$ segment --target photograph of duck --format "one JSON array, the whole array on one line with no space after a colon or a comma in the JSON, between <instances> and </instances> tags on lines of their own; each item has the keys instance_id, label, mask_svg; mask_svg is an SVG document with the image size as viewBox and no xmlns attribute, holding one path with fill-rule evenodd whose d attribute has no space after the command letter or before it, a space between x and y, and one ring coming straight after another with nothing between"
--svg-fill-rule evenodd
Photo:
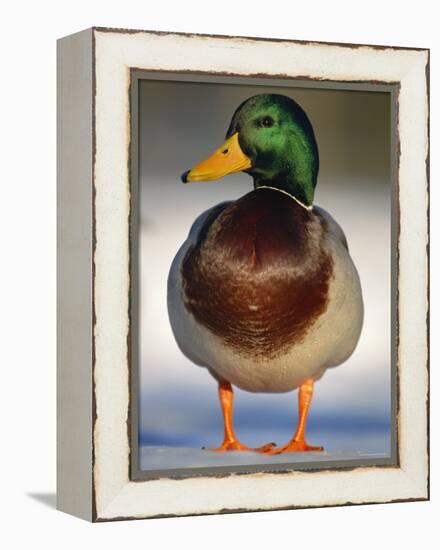
<instances>
[{"instance_id":1,"label":"photograph of duck","mask_svg":"<svg viewBox=\"0 0 440 550\"><path fill-rule=\"evenodd\" d=\"M224 425L224 441L210 451L254 451L273 454L323 450L322 446L309 443L306 437L306 424L315 384L329 368L338 366L349 358L358 343L363 321L363 301L359 276L350 254L344 231L328 212L313 203L319 172L318 147L312 126L304 110L291 98L278 94L258 94L245 100L234 113L224 143L208 158L183 173L181 182L186 183L215 180L239 171L250 174L254 189L237 199L214 205L195 220L187 238L173 261L168 280L168 307L170 323L179 348L196 365L205 367L217 382ZM290 441L280 447L271 442L252 449L241 440L233 427L233 386L249 392L276 393L298 390L298 424Z\"/></svg>"},{"instance_id":2,"label":"photograph of duck","mask_svg":"<svg viewBox=\"0 0 440 550\"><path fill-rule=\"evenodd\" d=\"M392 103L389 93L372 86L368 89L335 89L323 84L221 77L151 75L139 81L137 138L133 142L133 158L138 167L136 200L139 210L134 265L137 290L131 297L135 315L136 346L131 350L136 369L137 422L139 470L147 476L172 471L178 475L193 471L244 471L248 468L321 467L390 463L396 450L393 338L393 178Z\"/></svg>"}]
</instances>

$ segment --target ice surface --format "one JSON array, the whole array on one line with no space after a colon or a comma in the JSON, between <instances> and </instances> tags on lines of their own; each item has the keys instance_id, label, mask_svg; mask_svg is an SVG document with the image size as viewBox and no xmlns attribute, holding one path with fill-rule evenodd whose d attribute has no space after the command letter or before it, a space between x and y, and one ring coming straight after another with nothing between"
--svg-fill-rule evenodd
<instances>
[{"instance_id":1,"label":"ice surface","mask_svg":"<svg viewBox=\"0 0 440 550\"><path fill-rule=\"evenodd\" d=\"M265 455L254 452L236 452L218 453L201 449L202 446L215 447L221 443L221 430L214 433L210 430L195 431L190 433L184 432L179 439L175 438L153 437L152 435L140 445L140 470L146 470L244 465L331 461L386 458L390 456L390 431L386 428L358 428L354 430L347 427L343 429L309 430L308 441L311 445L324 445L325 452L289 453L278 455ZM241 441L250 446L259 446L270 441L275 441L279 446L287 442L293 433L287 429L275 429L259 423L258 427L242 429L240 433Z\"/></svg>"},{"instance_id":2,"label":"ice surface","mask_svg":"<svg viewBox=\"0 0 440 550\"><path fill-rule=\"evenodd\" d=\"M150 446L146 445L140 448L140 469L145 470L208 467L271 464L295 463L350 460L357 459L369 460L389 457L388 453L380 452L343 450L335 451L288 453L267 456L256 452L241 452L234 451L223 453L219 453L198 448L180 447Z\"/></svg>"}]
</instances>

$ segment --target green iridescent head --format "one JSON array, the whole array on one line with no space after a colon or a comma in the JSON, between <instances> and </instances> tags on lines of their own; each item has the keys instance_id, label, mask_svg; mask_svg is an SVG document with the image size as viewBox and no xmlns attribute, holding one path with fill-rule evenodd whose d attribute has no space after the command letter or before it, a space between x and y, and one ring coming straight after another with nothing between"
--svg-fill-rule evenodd
<instances>
[{"instance_id":1,"label":"green iridescent head","mask_svg":"<svg viewBox=\"0 0 440 550\"><path fill-rule=\"evenodd\" d=\"M244 171L253 177L255 187L268 186L277 188L289 193L306 205L312 205L319 167L318 150L312 126L306 114L298 104L287 96L276 94L261 94L252 97L243 102L234 113L226 137L226 142L208 159L199 164L182 176L183 181L216 179L224 175L238 171Z\"/></svg>"}]
</instances>

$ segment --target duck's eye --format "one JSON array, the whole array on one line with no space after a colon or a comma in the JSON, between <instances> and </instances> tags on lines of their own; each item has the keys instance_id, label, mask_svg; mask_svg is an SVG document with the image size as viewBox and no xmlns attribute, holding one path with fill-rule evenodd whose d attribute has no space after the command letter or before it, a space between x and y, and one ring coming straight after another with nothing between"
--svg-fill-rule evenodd
<instances>
[{"instance_id":1,"label":"duck's eye","mask_svg":"<svg viewBox=\"0 0 440 550\"><path fill-rule=\"evenodd\" d=\"M274 123L274 122L273 118L269 116L266 116L260 120L260 126L263 127L272 127Z\"/></svg>"}]
</instances>

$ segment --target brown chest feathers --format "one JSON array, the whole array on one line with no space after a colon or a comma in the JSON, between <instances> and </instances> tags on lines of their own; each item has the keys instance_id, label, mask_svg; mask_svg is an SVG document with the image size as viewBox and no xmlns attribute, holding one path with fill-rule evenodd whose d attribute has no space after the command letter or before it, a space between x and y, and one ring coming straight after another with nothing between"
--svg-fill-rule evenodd
<instances>
[{"instance_id":1,"label":"brown chest feathers","mask_svg":"<svg viewBox=\"0 0 440 550\"><path fill-rule=\"evenodd\" d=\"M185 306L197 321L241 354L258 358L271 358L280 354L303 339L309 329L327 307L329 284L333 269L332 259L322 250L323 228L321 219L282 193L266 189L259 189L248 194L207 219L200 233L199 241L187 253L182 264L182 272Z\"/></svg>"}]
</instances>

